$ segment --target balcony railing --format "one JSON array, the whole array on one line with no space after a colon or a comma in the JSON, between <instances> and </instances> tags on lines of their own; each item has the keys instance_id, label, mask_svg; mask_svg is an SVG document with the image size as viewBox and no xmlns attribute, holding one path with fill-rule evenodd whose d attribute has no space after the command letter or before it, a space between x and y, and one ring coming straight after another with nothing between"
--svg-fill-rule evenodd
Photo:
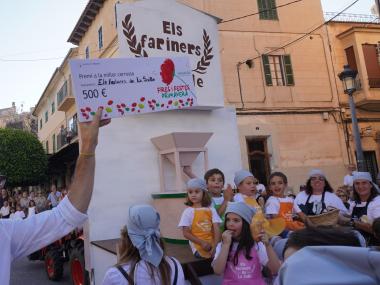
<instances>
[{"instance_id":1,"label":"balcony railing","mask_svg":"<svg viewBox=\"0 0 380 285\"><path fill-rule=\"evenodd\" d=\"M380 78L370 78L368 79L370 88L380 88Z\"/></svg>"},{"instance_id":2,"label":"balcony railing","mask_svg":"<svg viewBox=\"0 0 380 285\"><path fill-rule=\"evenodd\" d=\"M63 147L68 144L76 137L77 137L78 133L77 125L75 123L72 128L62 128L60 132L57 136L57 150L59 150Z\"/></svg>"},{"instance_id":3,"label":"balcony railing","mask_svg":"<svg viewBox=\"0 0 380 285\"><path fill-rule=\"evenodd\" d=\"M343 13L338 16L339 17L334 18L333 22L344 22L365 23L380 23L379 17L375 15L367 14L359 14L347 13ZM338 12L325 12L324 14L325 20L328 20L335 16Z\"/></svg>"}]
</instances>

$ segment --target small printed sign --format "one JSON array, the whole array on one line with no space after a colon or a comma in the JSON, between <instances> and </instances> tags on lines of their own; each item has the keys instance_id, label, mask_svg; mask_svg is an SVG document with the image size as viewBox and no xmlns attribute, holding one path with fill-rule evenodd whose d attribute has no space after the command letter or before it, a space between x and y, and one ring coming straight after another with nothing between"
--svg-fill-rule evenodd
<instances>
[{"instance_id":1,"label":"small printed sign","mask_svg":"<svg viewBox=\"0 0 380 285\"><path fill-rule=\"evenodd\" d=\"M197 105L192 74L188 57L174 57L170 58L152 57L135 58L96 59L92 60L70 60L73 86L78 112L79 122L91 121L94 114L99 107L104 108L102 118L114 118L128 115L187 108Z\"/></svg>"}]
</instances>

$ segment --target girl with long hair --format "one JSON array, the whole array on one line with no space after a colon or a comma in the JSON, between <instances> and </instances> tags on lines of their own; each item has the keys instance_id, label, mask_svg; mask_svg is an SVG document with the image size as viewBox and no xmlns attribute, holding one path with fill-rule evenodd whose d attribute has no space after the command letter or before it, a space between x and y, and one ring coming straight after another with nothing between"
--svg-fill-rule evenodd
<instances>
[{"instance_id":1,"label":"girl with long hair","mask_svg":"<svg viewBox=\"0 0 380 285\"><path fill-rule=\"evenodd\" d=\"M146 284L169 285L174 284L181 285L185 284L183 271L181 265L175 258L166 256L164 250L164 246L160 236L159 226L160 222L160 217L156 210L150 205L138 205L130 207L127 224L121 231L121 236L117 251L118 260L116 265L108 270L103 281L103 285L121 285Z\"/></svg>"},{"instance_id":2,"label":"girl with long hair","mask_svg":"<svg viewBox=\"0 0 380 285\"><path fill-rule=\"evenodd\" d=\"M243 202L234 202L228 204L226 211L225 226L225 230L222 236L222 242L218 244L212 266L216 274L223 274L223 285L239 284L243 285L248 284L264 285L266 284L262 275L262 269L265 265L273 275L277 274L280 267L280 262L271 245L270 245L268 236L262 231L256 239L257 243L253 238L250 231L250 223L256 210Z\"/></svg>"},{"instance_id":3,"label":"girl with long hair","mask_svg":"<svg viewBox=\"0 0 380 285\"><path fill-rule=\"evenodd\" d=\"M194 178L187 181L187 200L186 205L190 206L183 211L178 227L182 229L184 237L188 239L194 256L200 258L210 258L213 254L216 245L220 239L220 232L219 228L221 220L215 208L211 206L211 199L207 191L207 187L206 182L202 179Z\"/></svg>"}]
</instances>

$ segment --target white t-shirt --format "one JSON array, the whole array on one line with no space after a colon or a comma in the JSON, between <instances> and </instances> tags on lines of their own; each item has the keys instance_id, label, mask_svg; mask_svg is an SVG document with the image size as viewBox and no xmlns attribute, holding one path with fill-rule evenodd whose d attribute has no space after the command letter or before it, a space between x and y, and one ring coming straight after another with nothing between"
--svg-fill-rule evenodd
<instances>
[{"instance_id":1,"label":"white t-shirt","mask_svg":"<svg viewBox=\"0 0 380 285\"><path fill-rule=\"evenodd\" d=\"M328 207L333 207L339 209L341 214L347 214L348 212L347 208L344 205L341 199L333 193L329 192L325 192L324 202L327 208ZM293 208L296 213L302 212L298 205L305 205L309 195L304 191L301 191L296 197L294 201L294 205ZM322 201L322 194L318 195L311 195L310 200L309 198L309 203L318 202Z\"/></svg>"},{"instance_id":2,"label":"white t-shirt","mask_svg":"<svg viewBox=\"0 0 380 285\"><path fill-rule=\"evenodd\" d=\"M266 249L265 245L261 242L259 242L254 244L254 246L258 254L258 256L260 263L262 266L266 266L269 260ZM214 263L216 259L219 255L221 251L222 243L223 242L219 242L216 248L215 253L214 259L212 263ZM238 242L233 242L232 250L236 250L238 245ZM246 251L243 248L244 252Z\"/></svg>"},{"instance_id":3,"label":"white t-shirt","mask_svg":"<svg viewBox=\"0 0 380 285\"><path fill-rule=\"evenodd\" d=\"M10 208L8 205L7 207L3 206L2 208L1 206L0 212L3 217L6 216L8 216L10 213Z\"/></svg>"},{"instance_id":4,"label":"white t-shirt","mask_svg":"<svg viewBox=\"0 0 380 285\"><path fill-rule=\"evenodd\" d=\"M376 196L368 205L367 212L368 220L372 223L374 219L379 218L380 216L380 196ZM349 209L349 213L352 214L353 209L356 204L356 202L354 201L349 201L350 205ZM357 203L357 207L364 207L366 206L366 202L362 202L358 204Z\"/></svg>"},{"instance_id":5,"label":"white t-shirt","mask_svg":"<svg viewBox=\"0 0 380 285\"><path fill-rule=\"evenodd\" d=\"M134 274L134 283L137 285L141 284L142 285L147 285L152 284L159 285L161 284L159 276L155 275L154 282L150 275L150 271L148 266L145 261L140 261L135 269ZM129 285L128 281L116 267L112 267L106 272L102 285ZM177 266L178 270L177 285L184 285L185 283L184 274L180 263L175 259ZM173 261L169 257L165 257L170 266L171 270L171 284L174 280L175 269ZM129 274L130 270L130 266L131 265L127 264L122 266L125 271Z\"/></svg>"},{"instance_id":6,"label":"white t-shirt","mask_svg":"<svg viewBox=\"0 0 380 285\"><path fill-rule=\"evenodd\" d=\"M28 217L29 217L36 214L35 207L34 205L33 207L29 207L28 210Z\"/></svg>"},{"instance_id":7,"label":"white t-shirt","mask_svg":"<svg viewBox=\"0 0 380 285\"><path fill-rule=\"evenodd\" d=\"M222 196L218 197L212 197L212 201L213 205L219 206L219 205L223 204L224 200L224 197Z\"/></svg>"},{"instance_id":8,"label":"white t-shirt","mask_svg":"<svg viewBox=\"0 0 380 285\"><path fill-rule=\"evenodd\" d=\"M181 216L180 223L179 221L178 227L189 227L191 228L193 222L194 216L194 211L197 210L208 209L206 208L199 208L187 207L183 212ZM217 223L218 224L222 223L222 221L215 208L211 207L208 208L211 209L212 217L212 222L213 224ZM193 243L194 242L189 241L192 251L194 254L196 251L196 249Z\"/></svg>"},{"instance_id":9,"label":"white t-shirt","mask_svg":"<svg viewBox=\"0 0 380 285\"><path fill-rule=\"evenodd\" d=\"M24 211L20 210L22 211L16 211L14 215L15 215L16 219L24 219L26 217Z\"/></svg>"},{"instance_id":10,"label":"white t-shirt","mask_svg":"<svg viewBox=\"0 0 380 285\"><path fill-rule=\"evenodd\" d=\"M240 193L236 193L238 194L235 194L233 199L235 203L236 202L245 202L245 198L248 197L250 197L256 200L256 197L254 196L248 196Z\"/></svg>"},{"instance_id":11,"label":"white t-shirt","mask_svg":"<svg viewBox=\"0 0 380 285\"><path fill-rule=\"evenodd\" d=\"M272 196L267 199L265 206L265 214L272 215L278 215L280 208L280 203L283 202L283 203L286 202L293 203L294 201L295 200L291 197L285 197L283 198Z\"/></svg>"},{"instance_id":12,"label":"white t-shirt","mask_svg":"<svg viewBox=\"0 0 380 285\"><path fill-rule=\"evenodd\" d=\"M343 183L344 185L352 187L353 185L353 176L348 174L345 176L344 175L344 179Z\"/></svg>"}]
</instances>

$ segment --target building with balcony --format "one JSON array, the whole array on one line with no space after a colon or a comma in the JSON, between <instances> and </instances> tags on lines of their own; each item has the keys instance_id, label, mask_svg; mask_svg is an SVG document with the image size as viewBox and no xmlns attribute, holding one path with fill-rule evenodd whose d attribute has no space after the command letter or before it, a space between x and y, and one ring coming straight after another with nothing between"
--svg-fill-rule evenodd
<instances>
[{"instance_id":1,"label":"building with balcony","mask_svg":"<svg viewBox=\"0 0 380 285\"><path fill-rule=\"evenodd\" d=\"M77 49L74 48L69 50L61 65L56 69L47 85L34 110L33 114L37 117L38 129L38 137L44 147L46 152L49 157L49 172L50 182L55 184L59 187L67 187L70 183L72 174L74 173L76 159L79 151L78 140L77 117L75 104L75 100L72 93L72 88L69 65L68 64L69 59L77 57Z\"/></svg>"},{"instance_id":2,"label":"building with balcony","mask_svg":"<svg viewBox=\"0 0 380 285\"><path fill-rule=\"evenodd\" d=\"M347 125L340 120L341 116L340 108L342 103L346 102L338 92L340 84L335 77L342 62L332 64L335 54L330 54L331 24L327 30L324 26L304 37L316 24L324 21L320 0L305 1L278 8L286 0L261 0L245 2L237 6L229 0L187 0L182 2L197 9L218 17L226 21L219 24L220 38L220 50L224 83L225 104L235 106L237 110L243 167L249 168L265 185L270 172L278 170L286 172L290 179L290 186L296 193L300 185L305 183L308 171L312 168L321 168L328 174L330 181L335 186L342 184L346 166L352 159L351 145L346 135ZM133 1L99 0L89 0L68 40L78 47L70 51L61 66L53 75L36 108L39 125L39 137L45 146L47 152L55 157L69 145L76 141L64 139L70 129L76 112L75 103L71 90L70 71L67 65L67 58L106 58L118 56L118 46L116 12L116 3ZM371 84L377 84L375 73L371 74ZM252 16L240 17L257 11L261 13ZM357 36L356 30L348 33ZM369 31L373 31L372 26L365 28ZM351 37L343 33L340 37ZM53 103L56 110L53 115ZM302 21L297 20L302 14Z\"/></svg>"},{"instance_id":3,"label":"building with balcony","mask_svg":"<svg viewBox=\"0 0 380 285\"><path fill-rule=\"evenodd\" d=\"M328 37L329 43L331 50L333 66L335 75L342 71L343 65L348 64L353 69L358 71L357 82L357 90L354 94L361 138L366 166L374 178L378 172L378 164L380 157L380 64L380 22L377 16L371 15L343 14L327 25ZM355 162L355 148L352 135L352 129L350 111L348 104L348 98L343 89L342 85L337 76L335 76L337 92L342 113L342 123L344 126L346 141L349 148L349 153L351 160ZM331 13L326 15L330 17Z\"/></svg>"}]
</instances>

